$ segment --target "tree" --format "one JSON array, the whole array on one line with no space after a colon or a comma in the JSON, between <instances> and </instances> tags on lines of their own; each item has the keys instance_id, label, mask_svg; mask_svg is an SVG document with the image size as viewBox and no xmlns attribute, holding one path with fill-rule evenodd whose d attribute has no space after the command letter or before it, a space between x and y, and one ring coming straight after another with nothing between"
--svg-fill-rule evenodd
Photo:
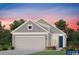
<instances>
[{"instance_id":1,"label":"tree","mask_svg":"<svg viewBox=\"0 0 79 59\"><path fill-rule=\"evenodd\" d=\"M12 40L10 31L9 30L5 30L0 34L2 34L1 39L1 44L4 45L10 45Z\"/></svg>"},{"instance_id":2,"label":"tree","mask_svg":"<svg viewBox=\"0 0 79 59\"><path fill-rule=\"evenodd\" d=\"M65 23L67 22L62 19L59 20L59 21L55 23L56 27L63 31L67 34L67 45L70 45L70 43L73 43L73 37L72 36L75 31L73 29L66 27L69 26Z\"/></svg>"},{"instance_id":3,"label":"tree","mask_svg":"<svg viewBox=\"0 0 79 59\"><path fill-rule=\"evenodd\" d=\"M74 39L73 40L73 35L75 31L73 30L75 29L68 28L66 29L67 39L67 43L68 45L72 44Z\"/></svg>"},{"instance_id":4,"label":"tree","mask_svg":"<svg viewBox=\"0 0 79 59\"><path fill-rule=\"evenodd\" d=\"M74 40L74 43L77 45L79 45L79 27L76 32L74 32L73 36L72 36ZM79 22L77 22L78 27L79 26Z\"/></svg>"},{"instance_id":5,"label":"tree","mask_svg":"<svg viewBox=\"0 0 79 59\"><path fill-rule=\"evenodd\" d=\"M11 30L13 30L25 22L23 19L21 19L17 21L16 19L11 25L10 23Z\"/></svg>"},{"instance_id":6,"label":"tree","mask_svg":"<svg viewBox=\"0 0 79 59\"><path fill-rule=\"evenodd\" d=\"M66 21L65 21L62 19L59 20L59 21L55 23L56 27L60 29L61 30L65 31L67 26Z\"/></svg>"},{"instance_id":7,"label":"tree","mask_svg":"<svg viewBox=\"0 0 79 59\"><path fill-rule=\"evenodd\" d=\"M77 22L78 27L79 26L79 22Z\"/></svg>"},{"instance_id":8,"label":"tree","mask_svg":"<svg viewBox=\"0 0 79 59\"><path fill-rule=\"evenodd\" d=\"M75 45L79 45L79 30L75 32L74 32L73 36L72 36L74 40L73 40L75 44Z\"/></svg>"},{"instance_id":9,"label":"tree","mask_svg":"<svg viewBox=\"0 0 79 59\"><path fill-rule=\"evenodd\" d=\"M12 30L18 27L19 26L23 23L26 22L22 19L21 19L17 21L15 20L11 25L10 23L11 29L11 30L10 30L4 29L5 25L2 26L2 23L0 21L0 48L2 49L6 48L4 49L9 49L7 48L12 47L12 36L11 31Z\"/></svg>"},{"instance_id":10,"label":"tree","mask_svg":"<svg viewBox=\"0 0 79 59\"><path fill-rule=\"evenodd\" d=\"M12 36L10 32L10 30L8 30L4 29L5 25L2 26L2 23L0 21L0 48L4 48L2 47L7 46L6 48L7 48L13 44L11 44L12 42Z\"/></svg>"},{"instance_id":11,"label":"tree","mask_svg":"<svg viewBox=\"0 0 79 59\"><path fill-rule=\"evenodd\" d=\"M78 28L77 30L79 30L79 22L77 22Z\"/></svg>"}]
</instances>

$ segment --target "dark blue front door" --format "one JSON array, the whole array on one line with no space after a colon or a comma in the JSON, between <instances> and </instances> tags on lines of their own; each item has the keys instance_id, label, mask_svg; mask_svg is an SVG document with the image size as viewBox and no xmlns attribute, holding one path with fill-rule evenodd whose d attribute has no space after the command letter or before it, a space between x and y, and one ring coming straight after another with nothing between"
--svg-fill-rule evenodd
<instances>
[{"instance_id":1,"label":"dark blue front door","mask_svg":"<svg viewBox=\"0 0 79 59\"><path fill-rule=\"evenodd\" d=\"M59 47L62 48L63 46L63 36L59 36Z\"/></svg>"}]
</instances>

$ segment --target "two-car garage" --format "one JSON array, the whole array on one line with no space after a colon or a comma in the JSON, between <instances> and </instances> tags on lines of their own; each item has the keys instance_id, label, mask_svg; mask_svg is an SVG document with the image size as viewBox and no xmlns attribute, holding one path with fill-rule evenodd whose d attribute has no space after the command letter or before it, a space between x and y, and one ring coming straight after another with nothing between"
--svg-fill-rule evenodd
<instances>
[{"instance_id":1,"label":"two-car garage","mask_svg":"<svg viewBox=\"0 0 79 59\"><path fill-rule=\"evenodd\" d=\"M15 41L14 43L15 47L15 49L33 49L31 50L36 49L40 49L38 50L43 49L45 49L45 36L15 36L14 42Z\"/></svg>"}]
</instances>

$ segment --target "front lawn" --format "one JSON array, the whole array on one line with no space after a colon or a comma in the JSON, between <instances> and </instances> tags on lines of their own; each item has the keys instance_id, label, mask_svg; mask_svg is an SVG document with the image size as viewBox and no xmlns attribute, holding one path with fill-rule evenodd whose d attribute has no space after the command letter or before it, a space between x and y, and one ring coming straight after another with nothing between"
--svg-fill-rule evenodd
<instances>
[{"instance_id":1,"label":"front lawn","mask_svg":"<svg viewBox=\"0 0 79 59\"><path fill-rule=\"evenodd\" d=\"M30 55L65 55L65 51L60 51L48 50L44 50L46 51L35 52L37 53L33 53Z\"/></svg>"}]
</instances>

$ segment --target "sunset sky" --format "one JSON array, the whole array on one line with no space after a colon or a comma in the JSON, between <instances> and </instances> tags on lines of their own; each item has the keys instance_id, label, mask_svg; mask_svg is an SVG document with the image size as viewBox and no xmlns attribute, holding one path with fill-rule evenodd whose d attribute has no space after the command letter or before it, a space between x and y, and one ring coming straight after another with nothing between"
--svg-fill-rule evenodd
<instances>
[{"instance_id":1,"label":"sunset sky","mask_svg":"<svg viewBox=\"0 0 79 59\"><path fill-rule=\"evenodd\" d=\"M4 3L6 4L3 3L1 4L0 5L0 22L1 20L2 24L5 24L7 29L8 27L9 29L9 24L13 22L14 20L25 19L23 20L31 19L36 20L40 18L44 18L49 21L49 22L53 24L60 19L63 19L67 21L67 23L69 26L70 27L76 30L78 26L76 24L79 20L79 4L76 3L76 4L69 3L71 4L66 3L68 4L64 3L66 4L62 3L64 4L59 3L61 4L57 3L58 4L54 3L40 4L31 4L33 3L29 4L25 3L27 4L22 3L24 4L20 3L13 4L9 3L11 4L6 3L8 4Z\"/></svg>"}]
</instances>

